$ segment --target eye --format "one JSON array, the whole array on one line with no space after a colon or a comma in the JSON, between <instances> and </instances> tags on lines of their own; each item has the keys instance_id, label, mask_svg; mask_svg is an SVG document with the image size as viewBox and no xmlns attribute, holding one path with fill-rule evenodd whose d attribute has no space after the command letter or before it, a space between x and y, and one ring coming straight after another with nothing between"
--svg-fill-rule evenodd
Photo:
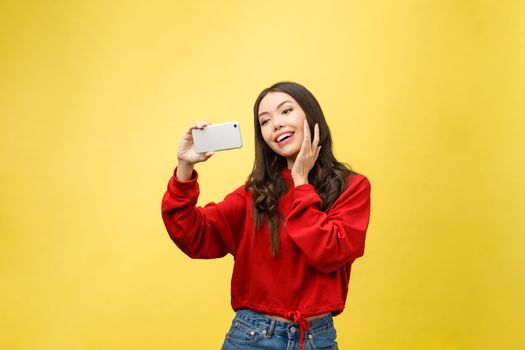
<instances>
[{"instance_id":1,"label":"eye","mask_svg":"<svg viewBox=\"0 0 525 350\"><path fill-rule=\"evenodd\" d=\"M286 108L288 109L283 110L282 114L283 112L283 114L287 114L294 109L290 108Z\"/></svg>"},{"instance_id":2,"label":"eye","mask_svg":"<svg viewBox=\"0 0 525 350\"><path fill-rule=\"evenodd\" d=\"M264 120L263 120L260 125L263 126L268 122L268 119Z\"/></svg>"}]
</instances>

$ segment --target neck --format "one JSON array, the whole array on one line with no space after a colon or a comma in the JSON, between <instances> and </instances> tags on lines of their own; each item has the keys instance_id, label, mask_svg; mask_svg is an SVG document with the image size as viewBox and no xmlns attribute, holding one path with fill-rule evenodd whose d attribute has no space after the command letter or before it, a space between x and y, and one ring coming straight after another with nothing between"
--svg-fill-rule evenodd
<instances>
[{"instance_id":1,"label":"neck","mask_svg":"<svg viewBox=\"0 0 525 350\"><path fill-rule=\"evenodd\" d=\"M295 157L293 158L287 158L287 165L288 169L292 170L290 169L292 169L295 162Z\"/></svg>"}]
</instances>

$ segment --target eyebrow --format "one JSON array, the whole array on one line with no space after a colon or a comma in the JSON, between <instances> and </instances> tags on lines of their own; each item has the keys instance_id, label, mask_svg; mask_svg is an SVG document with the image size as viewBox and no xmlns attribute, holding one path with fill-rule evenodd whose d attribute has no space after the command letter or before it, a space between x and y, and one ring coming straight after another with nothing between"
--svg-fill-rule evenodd
<instances>
[{"instance_id":1,"label":"eyebrow","mask_svg":"<svg viewBox=\"0 0 525 350\"><path fill-rule=\"evenodd\" d=\"M288 102L292 103L292 101L288 100L286 100L282 102L277 106L276 110L277 109L279 109L284 103ZM265 114L268 114L268 112L263 112L259 114L258 117L260 117Z\"/></svg>"}]
</instances>

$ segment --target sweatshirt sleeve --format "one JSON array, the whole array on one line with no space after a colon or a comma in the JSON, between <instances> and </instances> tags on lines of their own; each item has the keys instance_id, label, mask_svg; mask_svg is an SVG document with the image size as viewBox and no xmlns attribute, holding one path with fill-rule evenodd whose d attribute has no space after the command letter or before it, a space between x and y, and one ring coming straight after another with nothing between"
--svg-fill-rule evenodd
<instances>
[{"instance_id":1,"label":"sweatshirt sleeve","mask_svg":"<svg viewBox=\"0 0 525 350\"><path fill-rule=\"evenodd\" d=\"M367 178L362 175L353 175L350 183L345 190L326 213L319 210L322 201L311 184L297 186L294 190L294 198L291 211L287 217L284 225L290 237L304 254L308 263L313 267L322 272L329 273L335 271L345 264L351 263L357 258L363 255L364 251L365 237L369 222L370 212L370 198L371 186Z\"/></svg>"},{"instance_id":2,"label":"sweatshirt sleeve","mask_svg":"<svg viewBox=\"0 0 525 350\"><path fill-rule=\"evenodd\" d=\"M161 207L163 220L170 237L177 246L187 255L192 258L199 258L208 259L222 257L229 253L235 256L244 223L245 201L245 192L242 186L228 195L219 203L210 202L203 207L196 206L199 194L198 174L195 169L190 180L183 182L176 180L176 168L174 174L170 180L163 198Z\"/></svg>"}]
</instances>

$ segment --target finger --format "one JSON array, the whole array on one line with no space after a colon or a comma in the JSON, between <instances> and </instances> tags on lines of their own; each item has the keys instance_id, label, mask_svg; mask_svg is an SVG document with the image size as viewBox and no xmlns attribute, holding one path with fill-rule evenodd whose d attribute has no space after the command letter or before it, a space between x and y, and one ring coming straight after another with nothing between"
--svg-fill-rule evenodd
<instances>
[{"instance_id":1,"label":"finger","mask_svg":"<svg viewBox=\"0 0 525 350\"><path fill-rule=\"evenodd\" d=\"M304 129L303 127L304 133L303 144L307 150L310 150L311 148L311 138L308 123L305 119L304 124Z\"/></svg>"},{"instance_id":2,"label":"finger","mask_svg":"<svg viewBox=\"0 0 525 350\"><path fill-rule=\"evenodd\" d=\"M301 147L297 155L296 160L297 160L303 157L303 156L307 151L306 146L307 148L307 143L306 143L303 138L303 141L301 145Z\"/></svg>"},{"instance_id":3,"label":"finger","mask_svg":"<svg viewBox=\"0 0 525 350\"><path fill-rule=\"evenodd\" d=\"M309 140L310 136L310 132L308 123L306 119L304 121L303 127L304 125L304 133L305 139Z\"/></svg>"},{"instance_id":4,"label":"finger","mask_svg":"<svg viewBox=\"0 0 525 350\"><path fill-rule=\"evenodd\" d=\"M211 123L203 121L199 121L191 124L190 130L195 129L202 129L207 126L211 124Z\"/></svg>"},{"instance_id":5,"label":"finger","mask_svg":"<svg viewBox=\"0 0 525 350\"><path fill-rule=\"evenodd\" d=\"M201 121L196 123L198 128L201 129L202 129L209 125L209 123L204 121Z\"/></svg>"},{"instance_id":6,"label":"finger","mask_svg":"<svg viewBox=\"0 0 525 350\"><path fill-rule=\"evenodd\" d=\"M201 157L205 160L209 159L214 153L215 152L207 152L202 154L201 153Z\"/></svg>"},{"instance_id":7,"label":"finger","mask_svg":"<svg viewBox=\"0 0 525 350\"><path fill-rule=\"evenodd\" d=\"M319 142L320 137L319 134L319 126L317 122L314 127L314 139L312 143L312 147L313 149L317 149Z\"/></svg>"},{"instance_id":8,"label":"finger","mask_svg":"<svg viewBox=\"0 0 525 350\"><path fill-rule=\"evenodd\" d=\"M192 130L195 129L199 129L198 122L194 122L194 124L193 122L187 132L187 134L192 135Z\"/></svg>"},{"instance_id":9,"label":"finger","mask_svg":"<svg viewBox=\"0 0 525 350\"><path fill-rule=\"evenodd\" d=\"M319 156L320 152L322 146L318 146L316 150L315 160L317 160L318 156Z\"/></svg>"}]
</instances>

